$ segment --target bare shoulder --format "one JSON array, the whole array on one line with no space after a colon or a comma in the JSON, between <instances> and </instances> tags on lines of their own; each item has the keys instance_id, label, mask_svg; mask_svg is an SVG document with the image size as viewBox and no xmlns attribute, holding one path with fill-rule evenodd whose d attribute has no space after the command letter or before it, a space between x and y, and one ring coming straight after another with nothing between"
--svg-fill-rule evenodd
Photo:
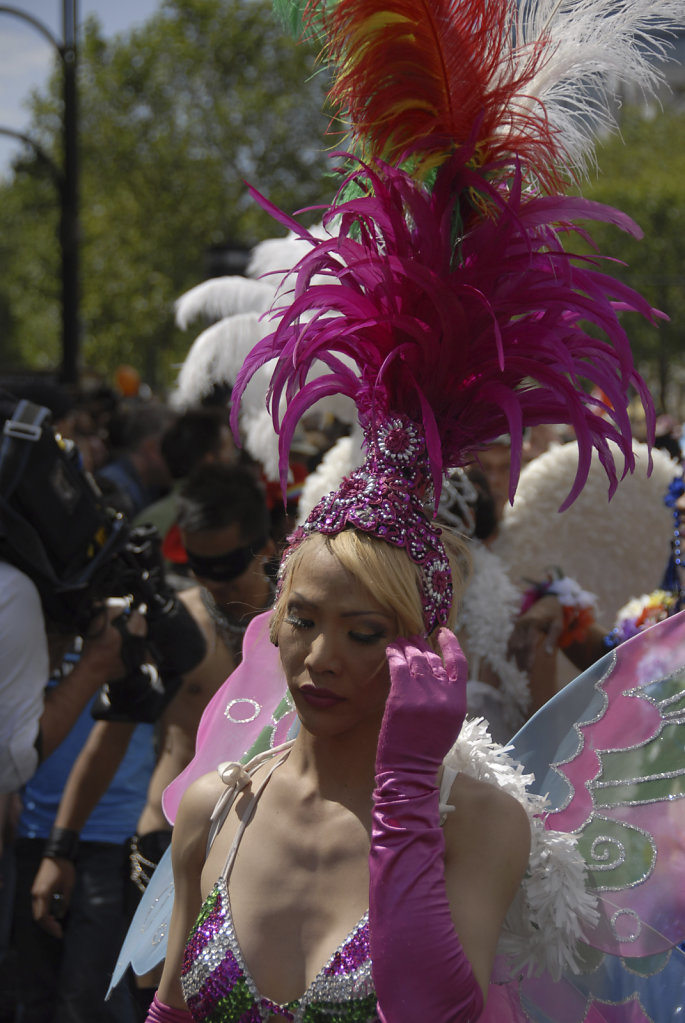
<instances>
[{"instance_id":1,"label":"bare shoulder","mask_svg":"<svg viewBox=\"0 0 685 1023\"><path fill-rule=\"evenodd\" d=\"M176 825L181 826L186 823L195 823L199 820L209 816L226 786L219 775L218 771L215 770L201 776L191 783L183 794L179 806Z\"/></svg>"},{"instance_id":2,"label":"bare shoulder","mask_svg":"<svg viewBox=\"0 0 685 1023\"><path fill-rule=\"evenodd\" d=\"M519 801L499 787L461 773L455 780L450 793L449 802L455 809L447 815L444 828L447 856L458 860L487 859L492 867L508 867L513 876L522 876L526 868L530 851L531 831L528 816Z\"/></svg>"},{"instance_id":3,"label":"bare shoulder","mask_svg":"<svg viewBox=\"0 0 685 1023\"><path fill-rule=\"evenodd\" d=\"M202 776L193 782L184 793L180 802L172 836L172 846L175 865L185 866L204 862L211 815L220 797L225 790L225 786L218 774L214 771Z\"/></svg>"}]
</instances>

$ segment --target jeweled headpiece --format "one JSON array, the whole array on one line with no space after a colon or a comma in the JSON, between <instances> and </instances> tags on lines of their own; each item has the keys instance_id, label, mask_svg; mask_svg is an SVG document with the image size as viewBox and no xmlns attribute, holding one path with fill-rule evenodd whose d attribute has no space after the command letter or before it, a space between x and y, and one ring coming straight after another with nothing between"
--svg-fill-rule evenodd
<instances>
[{"instance_id":1,"label":"jeweled headpiece","mask_svg":"<svg viewBox=\"0 0 685 1023\"><path fill-rule=\"evenodd\" d=\"M428 480L428 463L423 435L417 425L399 414L389 417L367 436L368 453L363 465L344 478L337 490L327 495L310 514L303 525L289 538L291 549L313 531L329 536L349 527L354 527L404 549L422 571L424 620L428 634L449 616L453 595L450 568L440 536L440 530L425 514L424 488Z\"/></svg>"},{"instance_id":2,"label":"jeweled headpiece","mask_svg":"<svg viewBox=\"0 0 685 1023\"><path fill-rule=\"evenodd\" d=\"M279 438L282 485L286 482L289 446L297 422L320 398L343 393L355 401L366 441L366 461L314 509L293 544L312 531L332 534L352 525L404 548L422 569L426 631L445 621L451 601L446 557L438 528L426 517L426 497L436 506L444 470L468 463L481 447L506 432L512 436L511 497L520 471L523 428L537 424L570 423L578 440L579 459L576 479L563 507L574 501L587 476L593 448L597 450L613 493L620 476L634 469L628 401L633 387L645 406L648 431L653 431L653 408L645 384L636 370L619 314L630 309L652 320L659 315L641 296L604 273L604 259L587 246L588 236L575 221L609 221L638 236L639 228L620 212L563 192L588 155L588 140L571 115L578 109L599 122L601 87L623 53L630 73L649 86L656 79L644 45L646 29L666 25L679 6L665 2L658 15L626 0L618 25L610 1L579 5L518 4L508 0L310 0L301 19L320 40L336 76L330 98L349 127L352 152L343 154L342 185L316 237L253 190L254 198L310 248L294 269L292 302L275 310L276 329L254 347L238 375L233 393L234 428L241 395L255 371L275 360L267 400ZM594 31L586 67L576 45ZM289 11L297 22L303 5L295 3ZM617 471L615 442L624 465Z\"/></svg>"}]
</instances>

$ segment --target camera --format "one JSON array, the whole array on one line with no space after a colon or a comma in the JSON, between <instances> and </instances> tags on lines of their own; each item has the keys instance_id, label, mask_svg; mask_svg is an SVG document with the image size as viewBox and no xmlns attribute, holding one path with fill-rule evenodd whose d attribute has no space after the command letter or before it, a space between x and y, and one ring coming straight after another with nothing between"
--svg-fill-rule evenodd
<instances>
[{"instance_id":1,"label":"camera","mask_svg":"<svg viewBox=\"0 0 685 1023\"><path fill-rule=\"evenodd\" d=\"M6 418L0 442L0 556L31 577L40 594L45 614L52 624L66 632L86 635L109 597L127 598L129 605L145 611L148 635L141 639L122 629L122 656L128 675L102 688L92 713L100 719L154 722L175 693L183 675L197 665L205 655L206 643L199 627L166 580L159 536L154 526L131 527L124 517L108 507L93 478L81 468L78 448L52 431L49 409L21 400Z\"/></svg>"}]
</instances>

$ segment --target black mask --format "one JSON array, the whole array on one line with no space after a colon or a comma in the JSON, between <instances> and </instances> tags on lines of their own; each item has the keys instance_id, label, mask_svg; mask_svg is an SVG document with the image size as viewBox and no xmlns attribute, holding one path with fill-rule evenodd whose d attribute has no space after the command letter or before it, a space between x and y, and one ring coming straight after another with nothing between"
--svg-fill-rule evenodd
<instances>
[{"instance_id":1,"label":"black mask","mask_svg":"<svg viewBox=\"0 0 685 1023\"><path fill-rule=\"evenodd\" d=\"M226 582L239 577L244 573L258 552L263 548L267 541L267 537L260 537L249 544L225 554L213 556L201 556L187 551L187 564L197 577L222 582Z\"/></svg>"}]
</instances>

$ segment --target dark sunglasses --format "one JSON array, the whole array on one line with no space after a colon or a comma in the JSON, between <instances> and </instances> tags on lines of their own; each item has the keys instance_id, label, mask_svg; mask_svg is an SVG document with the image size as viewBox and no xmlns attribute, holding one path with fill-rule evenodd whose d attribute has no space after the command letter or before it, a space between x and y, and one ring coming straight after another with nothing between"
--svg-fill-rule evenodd
<instances>
[{"instance_id":1,"label":"dark sunglasses","mask_svg":"<svg viewBox=\"0 0 685 1023\"><path fill-rule=\"evenodd\" d=\"M261 537L247 545L225 554L213 556L201 556L187 551L187 565L197 577L218 581L229 581L238 577L244 573L256 556L266 543L268 538Z\"/></svg>"}]
</instances>

